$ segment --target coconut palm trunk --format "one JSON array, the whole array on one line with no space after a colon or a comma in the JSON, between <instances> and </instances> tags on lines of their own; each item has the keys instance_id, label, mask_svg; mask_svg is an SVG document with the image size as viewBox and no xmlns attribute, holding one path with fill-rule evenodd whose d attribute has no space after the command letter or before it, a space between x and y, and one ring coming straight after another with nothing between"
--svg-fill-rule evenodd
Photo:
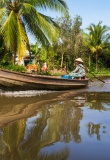
<instances>
[{"instance_id":1,"label":"coconut palm trunk","mask_svg":"<svg viewBox=\"0 0 110 160\"><path fill-rule=\"evenodd\" d=\"M96 72L98 72L98 52L96 52Z\"/></svg>"}]
</instances>

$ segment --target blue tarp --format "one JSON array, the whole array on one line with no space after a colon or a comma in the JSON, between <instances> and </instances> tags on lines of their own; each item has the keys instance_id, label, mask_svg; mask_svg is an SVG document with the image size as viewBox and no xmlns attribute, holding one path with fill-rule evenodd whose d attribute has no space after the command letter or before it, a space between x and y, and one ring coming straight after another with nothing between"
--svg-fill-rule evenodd
<instances>
[{"instance_id":1,"label":"blue tarp","mask_svg":"<svg viewBox=\"0 0 110 160\"><path fill-rule=\"evenodd\" d=\"M61 78L66 79L72 79L72 76L66 75L62 75Z\"/></svg>"}]
</instances>

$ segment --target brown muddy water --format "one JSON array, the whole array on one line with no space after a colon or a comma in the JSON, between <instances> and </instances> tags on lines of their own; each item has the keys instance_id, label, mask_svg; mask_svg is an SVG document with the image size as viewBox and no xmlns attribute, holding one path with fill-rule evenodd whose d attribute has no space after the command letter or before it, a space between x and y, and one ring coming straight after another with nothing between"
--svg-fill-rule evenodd
<instances>
[{"instance_id":1,"label":"brown muddy water","mask_svg":"<svg viewBox=\"0 0 110 160\"><path fill-rule=\"evenodd\" d=\"M105 83L99 82L101 81L90 82L88 88L81 90L69 91L63 92L45 91L5 92L1 91L0 96L0 160L110 160L110 78L106 78Z\"/></svg>"}]
</instances>

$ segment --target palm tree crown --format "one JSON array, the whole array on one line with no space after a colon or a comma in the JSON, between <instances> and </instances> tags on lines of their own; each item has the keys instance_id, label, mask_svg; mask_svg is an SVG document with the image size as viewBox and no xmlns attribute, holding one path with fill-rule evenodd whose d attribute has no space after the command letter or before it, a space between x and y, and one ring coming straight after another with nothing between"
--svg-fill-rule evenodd
<instances>
[{"instance_id":1,"label":"palm tree crown","mask_svg":"<svg viewBox=\"0 0 110 160\"><path fill-rule=\"evenodd\" d=\"M95 53L96 61L96 71L98 71L98 56L101 51L102 51L105 41L106 43L110 38L110 34L108 33L107 33L110 29L110 28L105 25L103 26L100 24L103 22L99 22L97 25L93 24L92 24L86 29L89 31L88 38L87 37L89 47L92 53Z\"/></svg>"},{"instance_id":2,"label":"palm tree crown","mask_svg":"<svg viewBox=\"0 0 110 160\"><path fill-rule=\"evenodd\" d=\"M54 21L51 17L41 14L43 13L38 12L38 8L45 9L49 9L62 12L63 13L67 13L67 6L64 0L0 0L0 30L4 40L7 49L14 53L14 54L18 53L19 59L24 55L29 45L28 34L30 31L31 35L34 35L37 40L38 41L42 44L45 45L49 44L55 39L58 32L56 29L56 25Z\"/></svg>"}]
</instances>

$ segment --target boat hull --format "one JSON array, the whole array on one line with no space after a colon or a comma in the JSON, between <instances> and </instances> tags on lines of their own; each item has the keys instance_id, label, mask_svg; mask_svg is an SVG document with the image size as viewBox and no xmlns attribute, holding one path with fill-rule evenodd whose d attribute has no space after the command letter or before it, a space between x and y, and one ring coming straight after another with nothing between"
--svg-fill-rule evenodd
<instances>
[{"instance_id":1,"label":"boat hull","mask_svg":"<svg viewBox=\"0 0 110 160\"><path fill-rule=\"evenodd\" d=\"M87 87L88 81L88 79L78 80L67 79L63 79L59 77L51 76L33 75L26 74L12 71L7 70L3 69L0 69L0 89L5 90L11 90L15 91L26 90L54 90L58 91L63 90L78 89L82 88Z\"/></svg>"}]
</instances>

